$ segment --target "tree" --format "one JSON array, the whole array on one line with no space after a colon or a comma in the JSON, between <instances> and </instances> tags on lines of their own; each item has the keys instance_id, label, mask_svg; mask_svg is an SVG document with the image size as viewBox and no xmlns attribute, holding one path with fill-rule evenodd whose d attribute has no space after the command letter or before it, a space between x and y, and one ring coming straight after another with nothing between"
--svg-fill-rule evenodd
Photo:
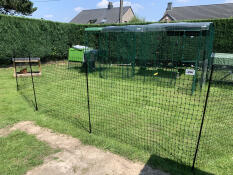
<instances>
[{"instance_id":1,"label":"tree","mask_svg":"<svg viewBox=\"0 0 233 175\"><path fill-rule=\"evenodd\" d=\"M137 16L135 16L128 22L131 23L141 23L146 22L144 18L141 18Z\"/></svg>"},{"instance_id":2,"label":"tree","mask_svg":"<svg viewBox=\"0 0 233 175\"><path fill-rule=\"evenodd\" d=\"M33 7L33 2L32 2L29 0L0 0L0 14L17 15L26 15L26 16L30 15L38 9L35 7Z\"/></svg>"}]
</instances>

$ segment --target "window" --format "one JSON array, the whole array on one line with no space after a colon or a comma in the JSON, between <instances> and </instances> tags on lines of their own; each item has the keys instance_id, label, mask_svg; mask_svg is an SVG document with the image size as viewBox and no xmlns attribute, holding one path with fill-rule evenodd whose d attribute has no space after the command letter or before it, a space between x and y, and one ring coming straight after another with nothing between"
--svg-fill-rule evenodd
<instances>
[{"instance_id":1,"label":"window","mask_svg":"<svg viewBox=\"0 0 233 175\"><path fill-rule=\"evenodd\" d=\"M88 20L90 21L87 23L92 24L96 23L97 19L90 19L92 20Z\"/></svg>"}]
</instances>

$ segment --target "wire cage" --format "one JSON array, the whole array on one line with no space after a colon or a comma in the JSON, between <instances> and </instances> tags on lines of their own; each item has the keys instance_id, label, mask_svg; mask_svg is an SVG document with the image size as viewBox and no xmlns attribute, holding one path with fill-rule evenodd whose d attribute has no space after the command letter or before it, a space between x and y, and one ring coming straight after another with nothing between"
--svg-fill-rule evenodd
<instances>
[{"instance_id":1,"label":"wire cage","mask_svg":"<svg viewBox=\"0 0 233 175\"><path fill-rule=\"evenodd\" d=\"M113 26L101 28L86 28L86 45L89 47L94 48L99 51L95 59L98 65L100 73L100 77L107 78L109 73L114 77L129 78L140 74L144 76L159 77L167 77L168 79L172 79L170 83L174 84L176 79L186 72L188 74L193 75L192 85L190 87L191 93L194 93L197 87L197 82L199 82L201 89L208 75L208 67L210 67L212 63L211 58L213 38L214 28L212 23L175 23L171 24L159 24L143 25L121 26ZM92 66L89 66L90 70L93 70Z\"/></svg>"}]
</instances>

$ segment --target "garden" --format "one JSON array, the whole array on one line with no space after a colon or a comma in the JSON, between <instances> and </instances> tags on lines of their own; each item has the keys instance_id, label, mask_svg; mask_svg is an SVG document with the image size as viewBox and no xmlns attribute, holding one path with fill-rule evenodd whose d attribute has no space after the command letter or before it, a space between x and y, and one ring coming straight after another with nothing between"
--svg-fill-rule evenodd
<instances>
[{"instance_id":1,"label":"garden","mask_svg":"<svg viewBox=\"0 0 233 175\"><path fill-rule=\"evenodd\" d=\"M93 145L121 155L129 159L144 162L151 166L173 174L190 174L194 162L196 174L230 174L232 170L232 152L231 148L233 137L232 124L233 108L232 80L230 75L222 81L222 77L229 73L230 67L218 68L218 66L208 66L212 61L194 62L180 62L175 59L181 56L179 51L183 49L179 44L173 44L173 55L167 55L168 51L164 52L164 46L159 47L159 43L149 40L153 45L157 44L160 50L149 53L159 58L165 55L174 59L161 61L162 65L150 60L139 61L143 53L136 51L137 59L133 60L130 54L133 49L137 50L137 45L128 52L124 50L128 43L124 41L119 46L116 41L132 36L117 37L109 48L108 41L108 34L102 36L102 40L94 40L96 36L90 37L90 43L86 43L87 39L81 37L85 33L84 29L91 26L86 26L58 24L49 22L12 17L1 16L2 20L9 25L13 24L19 27L6 32L18 32L14 35L1 34L2 42L7 42L8 46L1 45L3 63L8 65L11 58L24 57L40 57L42 62L42 74L38 76L30 76L30 72L38 71L36 63L17 64L16 73L25 68L29 73L29 77L12 77L14 67L0 68L1 85L0 129L23 120L35 121L38 125L52 129L58 132L67 134L80 139L83 143ZM104 48L98 47L102 61L96 61L95 66L90 63L85 64L78 62L68 62L68 48L75 44L89 45L94 48L100 42ZM215 38L222 38L221 42L214 42L214 52L230 52L229 39L222 44L224 36L218 34L221 24L229 25L228 20L214 21L215 27ZM30 27L35 31L26 37L20 37L30 23L36 23ZM206 54L210 57L209 51L211 47L209 44L205 52L200 49L200 57ZM52 152L45 146L40 148L47 150L41 152L44 156ZM194 33L187 35L192 39L184 40L191 46ZM175 35L184 38L185 34L174 32L168 36ZM196 77L185 72L187 70L195 70ZM120 55L126 55L127 59L113 60ZM187 55L199 52L189 48ZM196 47L200 44L200 38L194 42ZM10 45L8 41L19 39ZM152 50L144 46L144 51ZM110 57L106 51L112 51ZM164 38L160 38L163 42L167 42ZM104 59L111 57L111 61ZM27 137L19 133L16 133L23 137ZM141 43L145 43L142 37Z\"/></svg>"}]
</instances>

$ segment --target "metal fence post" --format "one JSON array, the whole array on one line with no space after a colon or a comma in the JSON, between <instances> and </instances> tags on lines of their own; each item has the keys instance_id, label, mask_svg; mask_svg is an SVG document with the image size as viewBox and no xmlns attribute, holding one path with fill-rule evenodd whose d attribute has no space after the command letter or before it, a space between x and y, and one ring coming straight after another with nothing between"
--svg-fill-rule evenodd
<instances>
[{"instance_id":1,"label":"metal fence post","mask_svg":"<svg viewBox=\"0 0 233 175\"><path fill-rule=\"evenodd\" d=\"M32 83L33 90L34 96L35 106L35 110L38 111L38 108L36 95L34 81L32 70L31 59L29 55L29 62L31 75Z\"/></svg>"},{"instance_id":2,"label":"metal fence post","mask_svg":"<svg viewBox=\"0 0 233 175\"><path fill-rule=\"evenodd\" d=\"M12 59L15 71L16 85L17 92L19 90L18 79L17 71L16 68L15 57L12 58L14 59Z\"/></svg>"},{"instance_id":3,"label":"metal fence post","mask_svg":"<svg viewBox=\"0 0 233 175\"><path fill-rule=\"evenodd\" d=\"M86 69L86 81L87 91L87 95L88 109L89 124L89 133L92 133L91 119L90 112L90 103L89 92L89 88L88 73L88 57L86 61L85 59L85 63L86 67L85 65Z\"/></svg>"},{"instance_id":4,"label":"metal fence post","mask_svg":"<svg viewBox=\"0 0 233 175\"><path fill-rule=\"evenodd\" d=\"M87 95L87 103L88 111L89 127L89 133L92 133L91 117L90 112L90 103L89 90L89 86L88 75L89 69L88 71L89 64L88 66L89 62L89 58L90 60L89 55L88 57L87 55L85 59L85 54L84 55L84 63L82 64L85 64L86 77L86 81ZM85 44L87 48L88 45L88 36L86 33L85 36L87 39L86 43ZM85 51L86 53L86 49L85 47Z\"/></svg>"},{"instance_id":5,"label":"metal fence post","mask_svg":"<svg viewBox=\"0 0 233 175\"><path fill-rule=\"evenodd\" d=\"M204 107L202 118L202 120L201 124L198 138L195 152L193 160L192 170L194 170L197 157L198 150L199 148L200 140L202 132L204 121L207 107L209 95L211 86L212 78L214 69L214 65L212 63L211 70L210 78L209 82L206 96Z\"/></svg>"}]
</instances>

